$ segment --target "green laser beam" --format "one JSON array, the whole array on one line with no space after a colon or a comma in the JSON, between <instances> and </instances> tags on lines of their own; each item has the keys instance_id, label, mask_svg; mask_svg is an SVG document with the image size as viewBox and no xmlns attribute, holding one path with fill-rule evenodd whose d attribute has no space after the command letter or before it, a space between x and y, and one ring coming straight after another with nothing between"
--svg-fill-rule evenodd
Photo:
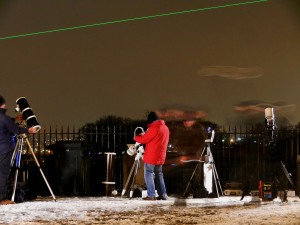
<instances>
[{"instance_id":1,"label":"green laser beam","mask_svg":"<svg viewBox=\"0 0 300 225\"><path fill-rule=\"evenodd\" d=\"M84 25L65 28L50 30L37 32L22 34L10 36L2 37L0 37L0 40L4 40L17 38L36 35L45 34L49 33L65 31L79 29L92 27L106 25L127 22L139 20L150 19L160 17L189 13L202 11L215 9L229 7L258 3L270 1L268 0L256 0L254 1L242 2L238 3L215 6L203 8L174 12L167 13L154 15L140 17L124 19L106 22L104 22L93 24Z\"/></svg>"}]
</instances>

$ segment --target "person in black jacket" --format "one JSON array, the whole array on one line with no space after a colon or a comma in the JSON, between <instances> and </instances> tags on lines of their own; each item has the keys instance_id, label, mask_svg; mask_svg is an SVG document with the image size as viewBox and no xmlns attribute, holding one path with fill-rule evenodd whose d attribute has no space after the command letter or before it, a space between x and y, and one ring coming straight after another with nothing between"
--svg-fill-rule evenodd
<instances>
[{"instance_id":1,"label":"person in black jacket","mask_svg":"<svg viewBox=\"0 0 300 225\"><path fill-rule=\"evenodd\" d=\"M0 96L0 205L7 204L11 204L15 203L5 198L6 197L8 186L8 180L10 169L10 165L13 152L15 146L12 135L26 134L31 133L36 133L37 131L35 127L25 128L19 127L10 117L6 115L6 104L4 97Z\"/></svg>"}]
</instances>

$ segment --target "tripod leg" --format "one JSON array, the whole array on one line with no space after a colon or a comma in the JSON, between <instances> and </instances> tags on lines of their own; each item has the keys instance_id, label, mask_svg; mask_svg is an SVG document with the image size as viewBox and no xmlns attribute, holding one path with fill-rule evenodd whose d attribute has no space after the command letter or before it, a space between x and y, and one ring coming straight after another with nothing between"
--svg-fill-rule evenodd
<instances>
[{"instance_id":1,"label":"tripod leg","mask_svg":"<svg viewBox=\"0 0 300 225\"><path fill-rule=\"evenodd\" d=\"M212 165L213 167L213 172L212 170L213 174L213 177L214 181L217 194L217 195L219 199L219 190L217 180L217 179L216 175L217 177L215 169L214 164Z\"/></svg>"},{"instance_id":2,"label":"tripod leg","mask_svg":"<svg viewBox=\"0 0 300 225\"><path fill-rule=\"evenodd\" d=\"M18 167L15 172L15 174L13 186L13 190L12 194L11 201L14 201L15 197L16 187L17 183L18 171Z\"/></svg>"},{"instance_id":3,"label":"tripod leg","mask_svg":"<svg viewBox=\"0 0 300 225\"><path fill-rule=\"evenodd\" d=\"M11 169L14 165L15 161L17 155L19 151L20 148L22 152L23 141L21 140L23 139L18 139L15 147L13 153L11 160ZM22 143L20 143L21 141Z\"/></svg>"},{"instance_id":4,"label":"tripod leg","mask_svg":"<svg viewBox=\"0 0 300 225\"><path fill-rule=\"evenodd\" d=\"M11 201L14 201L15 199L16 186L17 186L18 173L20 166L22 151L23 143L23 139L18 139L17 143L15 147L11 161L11 168L13 168L15 162L16 169L14 178L13 183L13 190L12 194Z\"/></svg>"},{"instance_id":5,"label":"tripod leg","mask_svg":"<svg viewBox=\"0 0 300 225\"><path fill-rule=\"evenodd\" d=\"M37 159L33 150L28 139L29 138L26 138L26 142L30 150L30 151L32 154L37 165L44 180L54 200L56 201L55 195L54 194L44 174Z\"/></svg>"},{"instance_id":6,"label":"tripod leg","mask_svg":"<svg viewBox=\"0 0 300 225\"><path fill-rule=\"evenodd\" d=\"M135 182L137 173L139 166L139 160L136 160L137 162L135 166L132 180L130 194L129 196L130 198L131 199L133 195L134 187Z\"/></svg>"},{"instance_id":7,"label":"tripod leg","mask_svg":"<svg viewBox=\"0 0 300 225\"><path fill-rule=\"evenodd\" d=\"M296 187L293 182L290 175L287 170L285 166L282 161L280 161L281 165L281 167L287 179L294 190L296 190ZM300 198L300 193L297 193L299 198Z\"/></svg>"},{"instance_id":8,"label":"tripod leg","mask_svg":"<svg viewBox=\"0 0 300 225\"><path fill-rule=\"evenodd\" d=\"M189 180L183 195L183 197L186 197L186 192L187 194L188 189L191 185L191 182L197 170L200 163L200 161L196 166L192 174L192 175Z\"/></svg>"},{"instance_id":9,"label":"tripod leg","mask_svg":"<svg viewBox=\"0 0 300 225\"><path fill-rule=\"evenodd\" d=\"M221 186L219 177L216 169L215 164L213 164L213 171L215 179L216 185L216 189L218 190L219 189L220 190L220 194L223 195L223 191ZM219 197L219 192L218 195Z\"/></svg>"},{"instance_id":10,"label":"tripod leg","mask_svg":"<svg viewBox=\"0 0 300 225\"><path fill-rule=\"evenodd\" d=\"M294 184L290 176L290 175L287 170L285 166L282 162L283 161L280 161L281 165L281 167L286 177L290 184L291 184L292 188L296 189Z\"/></svg>"},{"instance_id":11,"label":"tripod leg","mask_svg":"<svg viewBox=\"0 0 300 225\"><path fill-rule=\"evenodd\" d=\"M206 149L207 151L207 147L206 145L202 147L204 148L203 149L199 159L199 162L196 166L193 172L191 177L190 178L185 190L183 194L183 197L186 197L187 192L189 187L190 187L191 183L192 180L201 162L202 157L205 151Z\"/></svg>"},{"instance_id":12,"label":"tripod leg","mask_svg":"<svg viewBox=\"0 0 300 225\"><path fill-rule=\"evenodd\" d=\"M137 160L135 160L130 172L125 185L122 191L121 197L125 195L127 188L128 185L130 181L132 175L135 169L137 162Z\"/></svg>"},{"instance_id":13,"label":"tripod leg","mask_svg":"<svg viewBox=\"0 0 300 225\"><path fill-rule=\"evenodd\" d=\"M215 164L214 158L210 148L209 149L210 161L212 164L212 169L213 177L215 185L215 186L217 193L218 199L219 197L219 188L221 193L223 196L223 193L220 182L218 174L216 169Z\"/></svg>"}]
</instances>

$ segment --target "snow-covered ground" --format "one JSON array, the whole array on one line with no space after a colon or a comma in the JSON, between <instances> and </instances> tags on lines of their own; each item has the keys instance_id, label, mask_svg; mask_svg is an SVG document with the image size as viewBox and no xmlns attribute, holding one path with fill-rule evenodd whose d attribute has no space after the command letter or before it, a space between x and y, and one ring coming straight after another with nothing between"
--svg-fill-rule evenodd
<instances>
[{"instance_id":1,"label":"snow-covered ground","mask_svg":"<svg viewBox=\"0 0 300 225\"><path fill-rule=\"evenodd\" d=\"M283 203L278 199L271 201L258 201L247 195L242 201L237 197L228 197L197 199L179 199L172 197L165 201L160 200L154 201L145 201L139 198L132 199L116 197L72 197L68 198L56 197L56 201L51 198L40 197L34 201L26 202L10 205L0 205L0 224L65 224L133 224L167 224L171 225L178 224L253 224L300 224L300 201L299 197L288 197L288 202Z\"/></svg>"}]
</instances>

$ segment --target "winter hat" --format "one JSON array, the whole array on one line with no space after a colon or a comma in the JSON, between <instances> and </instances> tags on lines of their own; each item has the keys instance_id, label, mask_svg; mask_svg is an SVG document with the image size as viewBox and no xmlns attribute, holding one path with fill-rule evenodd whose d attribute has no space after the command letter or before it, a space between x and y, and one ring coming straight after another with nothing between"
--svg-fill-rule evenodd
<instances>
[{"instance_id":1,"label":"winter hat","mask_svg":"<svg viewBox=\"0 0 300 225\"><path fill-rule=\"evenodd\" d=\"M147 120L148 124L149 124L159 119L158 115L154 112L150 112L147 117Z\"/></svg>"},{"instance_id":2,"label":"winter hat","mask_svg":"<svg viewBox=\"0 0 300 225\"><path fill-rule=\"evenodd\" d=\"M5 99L3 99L5 98L0 95L0 106L6 103Z\"/></svg>"}]
</instances>

